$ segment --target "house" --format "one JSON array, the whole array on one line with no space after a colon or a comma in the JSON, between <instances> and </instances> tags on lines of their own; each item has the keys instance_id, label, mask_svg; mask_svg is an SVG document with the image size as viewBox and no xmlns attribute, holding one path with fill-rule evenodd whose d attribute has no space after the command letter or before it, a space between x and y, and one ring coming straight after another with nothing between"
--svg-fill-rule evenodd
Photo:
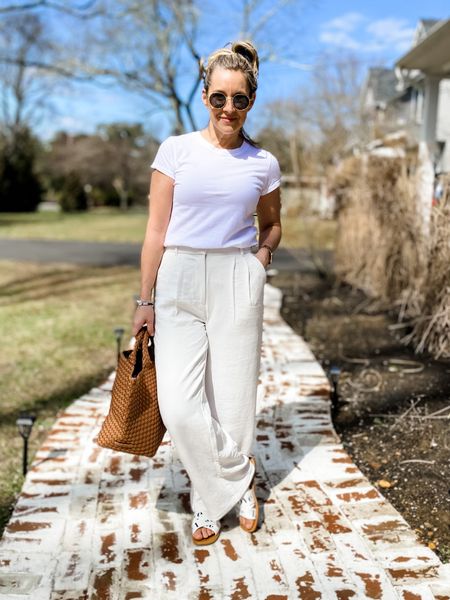
<instances>
[{"instance_id":1,"label":"house","mask_svg":"<svg viewBox=\"0 0 450 600\"><path fill-rule=\"evenodd\" d=\"M363 121L368 127L368 131L369 139L378 137L398 127L395 121L391 123L386 117L386 113L388 102L395 98L397 94L397 77L394 69L379 67L371 67L361 89L361 104L360 108Z\"/></svg>"},{"instance_id":2,"label":"house","mask_svg":"<svg viewBox=\"0 0 450 600\"><path fill-rule=\"evenodd\" d=\"M396 62L396 66L401 87L405 89L411 86L417 89L422 98L420 114L416 117L420 126L419 139L427 143L437 172L450 173L450 19L444 19L436 22L428 21L421 21L416 31L415 42L411 49Z\"/></svg>"},{"instance_id":3,"label":"house","mask_svg":"<svg viewBox=\"0 0 450 600\"><path fill-rule=\"evenodd\" d=\"M426 142L433 162L435 172L450 173L450 19L444 20L423 19L418 22L411 49L397 60L393 69L381 68L371 68L363 85L361 95L361 114L368 127L368 136L371 140L401 131L408 137L410 143Z\"/></svg>"}]
</instances>

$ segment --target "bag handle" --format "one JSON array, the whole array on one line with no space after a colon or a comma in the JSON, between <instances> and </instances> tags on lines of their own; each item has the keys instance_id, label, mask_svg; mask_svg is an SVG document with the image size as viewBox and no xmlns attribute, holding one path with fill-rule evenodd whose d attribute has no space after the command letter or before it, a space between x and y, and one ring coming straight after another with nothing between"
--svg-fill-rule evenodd
<instances>
[{"instance_id":1,"label":"bag handle","mask_svg":"<svg viewBox=\"0 0 450 600\"><path fill-rule=\"evenodd\" d=\"M136 361L139 350L141 350L143 359L143 362L146 366L150 361L154 363L154 335L150 335L146 325L143 325L135 337L135 344L130 358L133 365L136 366ZM149 339L151 341L151 345L149 349Z\"/></svg>"}]
</instances>

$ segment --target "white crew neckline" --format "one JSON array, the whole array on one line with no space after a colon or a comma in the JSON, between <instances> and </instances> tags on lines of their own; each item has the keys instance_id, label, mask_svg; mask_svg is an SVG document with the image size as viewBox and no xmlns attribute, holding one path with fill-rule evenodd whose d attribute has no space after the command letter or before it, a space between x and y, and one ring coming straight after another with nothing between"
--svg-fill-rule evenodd
<instances>
[{"instance_id":1,"label":"white crew neckline","mask_svg":"<svg viewBox=\"0 0 450 600\"><path fill-rule=\"evenodd\" d=\"M239 147L231 149L221 148L215 146L207 140L202 134L200 130L195 132L202 143L212 151L218 153L226 154L230 154L234 156L241 154L244 151L247 141L244 139L242 143Z\"/></svg>"}]
</instances>

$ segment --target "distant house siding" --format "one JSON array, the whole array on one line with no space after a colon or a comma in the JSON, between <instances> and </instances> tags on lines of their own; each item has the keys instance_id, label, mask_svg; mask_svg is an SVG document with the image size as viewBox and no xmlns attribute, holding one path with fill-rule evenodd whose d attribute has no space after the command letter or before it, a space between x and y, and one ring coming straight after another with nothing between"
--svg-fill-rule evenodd
<instances>
[{"instance_id":1,"label":"distant house siding","mask_svg":"<svg viewBox=\"0 0 450 600\"><path fill-rule=\"evenodd\" d=\"M446 172L450 172L450 79L445 79L440 82L438 113L437 124L437 138L438 142L445 142L444 151L439 166L442 171Z\"/></svg>"}]
</instances>

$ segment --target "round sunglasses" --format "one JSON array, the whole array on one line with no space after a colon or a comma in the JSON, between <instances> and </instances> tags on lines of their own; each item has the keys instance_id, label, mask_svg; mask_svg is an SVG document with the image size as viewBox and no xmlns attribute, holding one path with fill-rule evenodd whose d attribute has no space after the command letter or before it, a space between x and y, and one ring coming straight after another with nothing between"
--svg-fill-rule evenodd
<instances>
[{"instance_id":1,"label":"round sunglasses","mask_svg":"<svg viewBox=\"0 0 450 600\"><path fill-rule=\"evenodd\" d=\"M242 93L238 93L231 97L233 106L237 110L243 111L247 109L250 103L250 98L246 95ZM225 106L228 98L224 93L220 92L214 92L209 95L208 99L211 106L216 109L220 109Z\"/></svg>"}]
</instances>

